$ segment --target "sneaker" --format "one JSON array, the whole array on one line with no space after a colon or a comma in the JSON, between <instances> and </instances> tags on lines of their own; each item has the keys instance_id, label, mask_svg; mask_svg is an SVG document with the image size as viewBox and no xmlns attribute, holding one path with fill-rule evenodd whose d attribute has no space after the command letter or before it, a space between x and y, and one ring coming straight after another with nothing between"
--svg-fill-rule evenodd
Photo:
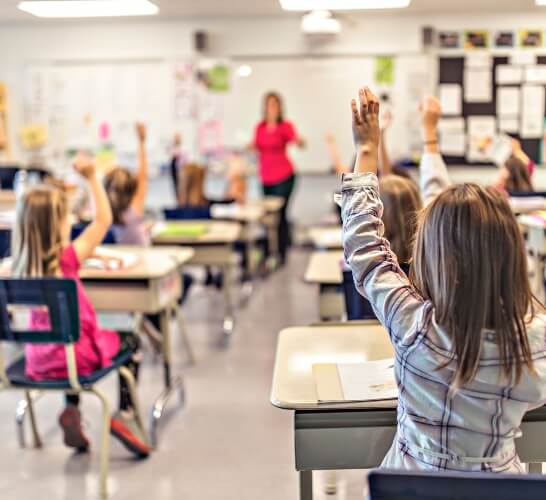
<instances>
[{"instance_id":1,"label":"sneaker","mask_svg":"<svg viewBox=\"0 0 546 500\"><path fill-rule=\"evenodd\" d=\"M118 439L125 447L139 458L147 458L151 451L136 421L135 416L127 412L120 411L111 418L111 425L110 430L112 435Z\"/></svg>"},{"instance_id":2,"label":"sneaker","mask_svg":"<svg viewBox=\"0 0 546 500\"><path fill-rule=\"evenodd\" d=\"M83 432L81 420L81 414L79 410L75 405L68 404L59 417L59 422L64 434L64 444L69 447L75 448L80 452L86 452L89 448L89 441Z\"/></svg>"}]
</instances>

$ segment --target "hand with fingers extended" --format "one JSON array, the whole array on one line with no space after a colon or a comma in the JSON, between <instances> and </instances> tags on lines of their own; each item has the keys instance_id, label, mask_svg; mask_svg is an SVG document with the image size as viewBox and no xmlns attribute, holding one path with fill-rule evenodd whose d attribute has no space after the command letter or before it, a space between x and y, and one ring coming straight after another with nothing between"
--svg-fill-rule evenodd
<instances>
[{"instance_id":1,"label":"hand with fingers extended","mask_svg":"<svg viewBox=\"0 0 546 500\"><path fill-rule=\"evenodd\" d=\"M353 120L352 119L353 135L357 149L357 158L355 164L355 172L360 173L367 173L365 172L377 173L378 155L378 150L380 138L379 115L379 100L371 91L368 87L359 89L359 103L353 99L351 103Z\"/></svg>"}]
</instances>

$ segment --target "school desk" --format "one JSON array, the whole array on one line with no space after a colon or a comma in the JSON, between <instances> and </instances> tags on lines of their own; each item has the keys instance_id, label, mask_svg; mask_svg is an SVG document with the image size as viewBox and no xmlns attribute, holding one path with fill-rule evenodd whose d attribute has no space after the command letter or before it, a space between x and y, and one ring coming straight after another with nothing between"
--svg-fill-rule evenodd
<instances>
[{"instance_id":1,"label":"school desk","mask_svg":"<svg viewBox=\"0 0 546 500\"><path fill-rule=\"evenodd\" d=\"M315 251L311 255L304 277L305 282L319 285L319 311L321 320L334 319L340 320L344 315L346 309L342 289L343 278L342 274L341 265L343 258L343 251Z\"/></svg>"},{"instance_id":2,"label":"school desk","mask_svg":"<svg viewBox=\"0 0 546 500\"><path fill-rule=\"evenodd\" d=\"M15 191L13 190L0 189L0 210L6 210L15 209L16 199Z\"/></svg>"},{"instance_id":3,"label":"school desk","mask_svg":"<svg viewBox=\"0 0 546 500\"><path fill-rule=\"evenodd\" d=\"M168 221L168 228L186 228L194 226L203 226L206 230L200 234L191 235L187 234L164 233L165 223L157 223L152 230L152 237L154 245L180 245L192 247L194 255L187 265L208 266L217 266L223 269L223 288L225 307L223 325L224 334L229 335L233 332L234 324L234 308L231 294L232 276L237 259L233 249L235 242L239 240L242 229L240 223L206 220L194 221Z\"/></svg>"},{"instance_id":4,"label":"school desk","mask_svg":"<svg viewBox=\"0 0 546 500\"><path fill-rule=\"evenodd\" d=\"M297 327L286 329L280 332L278 339L271 394L271 403L278 408L294 412L295 467L300 476L300 500L312 500L312 474L314 470L368 469L379 466L394 438L396 427L396 400L356 403L318 404L312 365L316 363L343 363L362 362L393 357L393 350L385 330L377 321L344 323L328 326ZM543 407L527 414L522 425L523 436L516 441L518 452L523 462L534 464L530 470L536 471L546 459L546 411Z\"/></svg>"},{"instance_id":5,"label":"school desk","mask_svg":"<svg viewBox=\"0 0 546 500\"><path fill-rule=\"evenodd\" d=\"M182 292L182 267L192 259L194 252L191 248L173 247L151 247L112 245L105 245L98 248L99 252L103 249L137 255L137 260L134 266L114 271L84 268L80 270L80 277L88 295L96 310L102 312L123 312L149 314L159 314L162 339L162 350L164 370L164 390L156 400L151 410L150 433L152 445L156 447L158 425L170 396L178 392L183 403L184 397L183 381L180 376L173 377L171 371L172 355L170 321L171 314L175 313L180 331L190 358L194 359L178 301Z\"/></svg>"},{"instance_id":6,"label":"school desk","mask_svg":"<svg viewBox=\"0 0 546 500\"><path fill-rule=\"evenodd\" d=\"M325 227L314 227L309 230L308 236L311 243L315 249L328 250L343 249L342 236L342 231L341 226L327 226Z\"/></svg>"},{"instance_id":7,"label":"school desk","mask_svg":"<svg viewBox=\"0 0 546 500\"><path fill-rule=\"evenodd\" d=\"M546 212L538 212L533 214L522 215L518 217L518 221L523 230L527 232L527 238L526 245L531 257L533 264L533 272L531 278L531 285L532 291L538 299L544 302L546 294L545 291L545 264L544 259L546 255L546 238L545 234L546 228Z\"/></svg>"}]
</instances>

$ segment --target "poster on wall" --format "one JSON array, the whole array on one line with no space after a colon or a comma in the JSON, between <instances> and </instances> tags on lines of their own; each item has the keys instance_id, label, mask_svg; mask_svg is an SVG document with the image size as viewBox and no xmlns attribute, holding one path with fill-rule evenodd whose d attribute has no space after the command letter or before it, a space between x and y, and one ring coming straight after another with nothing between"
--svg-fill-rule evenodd
<instances>
[{"instance_id":1,"label":"poster on wall","mask_svg":"<svg viewBox=\"0 0 546 500\"><path fill-rule=\"evenodd\" d=\"M545 97L545 88L541 85L522 85L522 96L521 125L520 135L522 139L536 139L541 138L544 132L544 119Z\"/></svg>"},{"instance_id":2,"label":"poster on wall","mask_svg":"<svg viewBox=\"0 0 546 500\"><path fill-rule=\"evenodd\" d=\"M394 81L395 61L393 57L389 56L381 56L375 58L375 80L376 84L381 85L393 85Z\"/></svg>"},{"instance_id":3,"label":"poster on wall","mask_svg":"<svg viewBox=\"0 0 546 500\"><path fill-rule=\"evenodd\" d=\"M494 116L469 116L467 120L468 134L468 141L467 160L470 162L484 162L488 161L487 149L494 139L496 132L496 120Z\"/></svg>"},{"instance_id":4,"label":"poster on wall","mask_svg":"<svg viewBox=\"0 0 546 500\"><path fill-rule=\"evenodd\" d=\"M492 101L492 90L493 86L492 77L492 71L488 68L465 68L464 75L464 101L470 103L487 103Z\"/></svg>"},{"instance_id":5,"label":"poster on wall","mask_svg":"<svg viewBox=\"0 0 546 500\"><path fill-rule=\"evenodd\" d=\"M464 37L464 49L483 49L489 47L489 32L485 30L470 30L465 32Z\"/></svg>"},{"instance_id":6,"label":"poster on wall","mask_svg":"<svg viewBox=\"0 0 546 500\"><path fill-rule=\"evenodd\" d=\"M440 31L438 35L438 40L439 48L446 49L453 49L460 48L460 33L456 31Z\"/></svg>"},{"instance_id":7,"label":"poster on wall","mask_svg":"<svg viewBox=\"0 0 546 500\"><path fill-rule=\"evenodd\" d=\"M512 31L497 31L494 36L494 46L498 48L513 48L515 44L515 33Z\"/></svg>"},{"instance_id":8,"label":"poster on wall","mask_svg":"<svg viewBox=\"0 0 546 500\"><path fill-rule=\"evenodd\" d=\"M523 48L539 48L543 46L544 42L543 31L539 29L523 29L519 31L519 46Z\"/></svg>"}]
</instances>

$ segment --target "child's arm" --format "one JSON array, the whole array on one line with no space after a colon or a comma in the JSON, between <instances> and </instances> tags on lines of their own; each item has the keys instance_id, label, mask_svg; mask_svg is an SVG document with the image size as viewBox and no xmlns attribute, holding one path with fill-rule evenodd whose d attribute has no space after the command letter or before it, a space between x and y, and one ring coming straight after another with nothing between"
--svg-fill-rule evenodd
<instances>
[{"instance_id":1,"label":"child's arm","mask_svg":"<svg viewBox=\"0 0 546 500\"><path fill-rule=\"evenodd\" d=\"M379 194L377 174L379 135L379 129L377 116L379 105L377 98L367 89L360 91L360 111L355 101L352 102L354 135L357 143L357 156L354 173L344 175L342 187L343 239L345 257L352 271L356 287L360 293L370 301L378 318L386 326L395 347L406 347L419 338L417 326L423 315L425 304L422 298L415 293L406 276L399 267L395 254L391 251L389 242L383 238L384 228L381 218L383 209Z\"/></svg>"},{"instance_id":2,"label":"child's arm","mask_svg":"<svg viewBox=\"0 0 546 500\"><path fill-rule=\"evenodd\" d=\"M332 133L328 133L325 138L326 142L327 149L330 156L331 161L334 166L335 170L337 174L341 174L349 172L350 168L342 161L341 156L338 149L335 137Z\"/></svg>"},{"instance_id":3,"label":"child's arm","mask_svg":"<svg viewBox=\"0 0 546 500\"><path fill-rule=\"evenodd\" d=\"M420 185L422 198L426 207L438 194L450 184L449 178L446 166L439 149L438 122L441 115L441 109L439 101L434 97L426 97L420 107L422 132L424 143L424 149L419 168L420 176Z\"/></svg>"},{"instance_id":4,"label":"child's arm","mask_svg":"<svg viewBox=\"0 0 546 500\"><path fill-rule=\"evenodd\" d=\"M87 180L95 208L95 218L86 228L79 237L74 240L73 245L79 261L82 262L93 254L94 250L102 241L112 223L112 214L110 204L102 183L97 174L95 165L92 159L82 156L77 159L74 166L77 171Z\"/></svg>"},{"instance_id":5,"label":"child's arm","mask_svg":"<svg viewBox=\"0 0 546 500\"><path fill-rule=\"evenodd\" d=\"M148 187L148 165L146 149L146 126L142 123L136 123L136 130L139 144L137 182L138 182L136 191L132 201L131 206L138 215L143 215Z\"/></svg>"}]
</instances>

